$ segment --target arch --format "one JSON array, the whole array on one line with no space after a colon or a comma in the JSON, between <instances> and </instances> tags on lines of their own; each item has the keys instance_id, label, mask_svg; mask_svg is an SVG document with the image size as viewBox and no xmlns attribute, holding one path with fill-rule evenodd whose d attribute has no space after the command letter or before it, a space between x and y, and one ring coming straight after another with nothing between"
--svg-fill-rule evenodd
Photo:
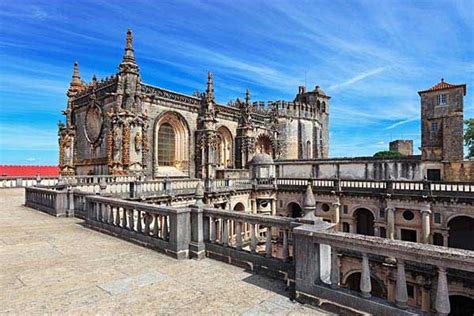
<instances>
[{"instance_id":1,"label":"arch","mask_svg":"<svg viewBox=\"0 0 474 316\"><path fill-rule=\"evenodd\" d=\"M245 211L245 207L243 203L239 202L237 203L236 203L233 209L235 211L243 212Z\"/></svg>"},{"instance_id":2,"label":"arch","mask_svg":"<svg viewBox=\"0 0 474 316\"><path fill-rule=\"evenodd\" d=\"M375 218L373 213L369 209L363 208L359 208L354 211L353 216L356 222L356 233L365 235L374 236L374 222Z\"/></svg>"},{"instance_id":3,"label":"arch","mask_svg":"<svg viewBox=\"0 0 474 316\"><path fill-rule=\"evenodd\" d=\"M448 247L464 249L469 250L474 250L474 233L473 235L474 227L474 218L469 216L459 215L450 219L447 224L449 231L448 243Z\"/></svg>"},{"instance_id":4,"label":"arch","mask_svg":"<svg viewBox=\"0 0 474 316\"><path fill-rule=\"evenodd\" d=\"M457 316L470 315L474 315L474 299L471 298L463 295L450 295L449 298L451 310L449 314L450 315Z\"/></svg>"},{"instance_id":5,"label":"arch","mask_svg":"<svg viewBox=\"0 0 474 316\"><path fill-rule=\"evenodd\" d=\"M343 284L350 289L354 291L360 292L360 284L361 272L352 272L347 274L344 280ZM380 279L375 276L371 275L370 277L371 281L371 295L382 298L386 298L386 291L385 287L383 283Z\"/></svg>"},{"instance_id":6,"label":"arch","mask_svg":"<svg viewBox=\"0 0 474 316\"><path fill-rule=\"evenodd\" d=\"M173 167L184 172L189 172L190 140L190 130L187 122L179 113L168 111L158 116L155 121L154 130L154 147L153 151L154 167L154 173L157 174L160 167ZM168 153L164 150L162 146L167 147ZM164 157L171 158L167 161Z\"/></svg>"},{"instance_id":7,"label":"arch","mask_svg":"<svg viewBox=\"0 0 474 316\"><path fill-rule=\"evenodd\" d=\"M302 217L304 214L304 213L300 205L296 202L291 202L287 204L287 213L289 217L296 218Z\"/></svg>"},{"instance_id":8,"label":"arch","mask_svg":"<svg viewBox=\"0 0 474 316\"><path fill-rule=\"evenodd\" d=\"M220 126L217 130L219 141L217 151L217 161L218 167L225 168L232 168L234 159L233 158L233 138L231 133L229 129L224 126Z\"/></svg>"},{"instance_id":9,"label":"arch","mask_svg":"<svg viewBox=\"0 0 474 316\"><path fill-rule=\"evenodd\" d=\"M261 153L265 153L271 155L273 158L273 148L271 138L266 134L259 134L256 140L256 145L257 151Z\"/></svg>"},{"instance_id":10,"label":"arch","mask_svg":"<svg viewBox=\"0 0 474 316\"><path fill-rule=\"evenodd\" d=\"M322 112L326 112L326 104L324 100L321 105L321 110Z\"/></svg>"}]
</instances>

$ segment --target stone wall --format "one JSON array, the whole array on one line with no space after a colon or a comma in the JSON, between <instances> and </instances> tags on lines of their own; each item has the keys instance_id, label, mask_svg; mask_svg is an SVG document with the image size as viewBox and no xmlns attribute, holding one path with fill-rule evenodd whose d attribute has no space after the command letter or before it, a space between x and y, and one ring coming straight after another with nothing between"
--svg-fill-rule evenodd
<instances>
[{"instance_id":1,"label":"stone wall","mask_svg":"<svg viewBox=\"0 0 474 316\"><path fill-rule=\"evenodd\" d=\"M444 181L453 181L474 182L474 160L467 160L459 162L449 162L443 164L444 168Z\"/></svg>"}]
</instances>

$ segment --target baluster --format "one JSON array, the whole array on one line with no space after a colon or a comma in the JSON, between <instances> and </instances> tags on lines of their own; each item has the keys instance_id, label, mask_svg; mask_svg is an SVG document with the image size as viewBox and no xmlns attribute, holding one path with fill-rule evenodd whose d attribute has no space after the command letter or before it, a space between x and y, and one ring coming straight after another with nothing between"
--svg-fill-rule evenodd
<instances>
[{"instance_id":1,"label":"baluster","mask_svg":"<svg viewBox=\"0 0 474 316\"><path fill-rule=\"evenodd\" d=\"M133 231L135 226L134 213L135 210L132 208L127 211L129 217L128 220L128 228Z\"/></svg>"},{"instance_id":2,"label":"baluster","mask_svg":"<svg viewBox=\"0 0 474 316\"><path fill-rule=\"evenodd\" d=\"M108 220L108 224L113 225L114 223L114 217L113 206L109 205L107 205Z\"/></svg>"},{"instance_id":3,"label":"baluster","mask_svg":"<svg viewBox=\"0 0 474 316\"><path fill-rule=\"evenodd\" d=\"M265 249L267 259L272 257L272 237L271 226L269 226L267 227L266 236L266 242Z\"/></svg>"},{"instance_id":4,"label":"baluster","mask_svg":"<svg viewBox=\"0 0 474 316\"><path fill-rule=\"evenodd\" d=\"M155 214L153 215L154 219L153 236L158 238L159 236L159 224L158 226L159 219L159 215L157 214Z\"/></svg>"},{"instance_id":5,"label":"baluster","mask_svg":"<svg viewBox=\"0 0 474 316\"><path fill-rule=\"evenodd\" d=\"M222 222L222 242L223 246L227 246L229 245L229 241L228 224L228 219L223 219Z\"/></svg>"},{"instance_id":6,"label":"baluster","mask_svg":"<svg viewBox=\"0 0 474 316\"><path fill-rule=\"evenodd\" d=\"M242 232L243 222L239 221L236 221L236 248L239 250L243 249L242 248Z\"/></svg>"},{"instance_id":7,"label":"baluster","mask_svg":"<svg viewBox=\"0 0 474 316\"><path fill-rule=\"evenodd\" d=\"M101 212L101 203L96 203L96 209L95 207L96 215L96 219L99 223L101 220L102 215Z\"/></svg>"},{"instance_id":8,"label":"baluster","mask_svg":"<svg viewBox=\"0 0 474 316\"><path fill-rule=\"evenodd\" d=\"M251 223L250 225L251 231L251 244L250 246L251 252L256 253L257 244L256 231L255 224Z\"/></svg>"},{"instance_id":9,"label":"baluster","mask_svg":"<svg viewBox=\"0 0 474 316\"><path fill-rule=\"evenodd\" d=\"M115 207L115 220L114 225L120 227L120 207Z\"/></svg>"},{"instance_id":10,"label":"baluster","mask_svg":"<svg viewBox=\"0 0 474 316\"><path fill-rule=\"evenodd\" d=\"M168 228L168 220L167 216L164 216L163 231L163 239L167 241L168 241L169 237Z\"/></svg>"},{"instance_id":11,"label":"baluster","mask_svg":"<svg viewBox=\"0 0 474 316\"><path fill-rule=\"evenodd\" d=\"M289 254L288 239L288 231L289 230L285 229L283 231L283 242L282 257L283 261L287 262L289 258Z\"/></svg>"},{"instance_id":12,"label":"baluster","mask_svg":"<svg viewBox=\"0 0 474 316\"><path fill-rule=\"evenodd\" d=\"M396 287L395 298L396 306L403 309L407 308L407 303L408 299L407 288L405 273L405 265L403 260L398 258L397 263L397 274Z\"/></svg>"},{"instance_id":13,"label":"baluster","mask_svg":"<svg viewBox=\"0 0 474 316\"><path fill-rule=\"evenodd\" d=\"M211 243L216 243L216 226L215 219L214 217L210 217L210 239Z\"/></svg>"},{"instance_id":14,"label":"baluster","mask_svg":"<svg viewBox=\"0 0 474 316\"><path fill-rule=\"evenodd\" d=\"M451 312L450 305L448 288L446 268L444 267L438 267L438 273L437 288L435 304L435 308L437 312L437 315L447 315Z\"/></svg>"},{"instance_id":15,"label":"baluster","mask_svg":"<svg viewBox=\"0 0 474 316\"><path fill-rule=\"evenodd\" d=\"M128 221L127 210L126 208L122 208L123 212L121 213L123 213L122 224L122 228L127 229L128 225Z\"/></svg>"},{"instance_id":16,"label":"baluster","mask_svg":"<svg viewBox=\"0 0 474 316\"><path fill-rule=\"evenodd\" d=\"M360 282L360 286L361 296L365 298L370 298L371 296L371 287L370 272L368 256L365 252L362 255L362 270Z\"/></svg>"},{"instance_id":17,"label":"baluster","mask_svg":"<svg viewBox=\"0 0 474 316\"><path fill-rule=\"evenodd\" d=\"M137 209L137 232L142 232L142 216L141 211Z\"/></svg>"},{"instance_id":18,"label":"baluster","mask_svg":"<svg viewBox=\"0 0 474 316\"><path fill-rule=\"evenodd\" d=\"M147 212L145 212L144 215L144 226L145 224L144 230L144 234L148 236L150 235L150 226L152 218L152 215Z\"/></svg>"},{"instance_id":19,"label":"baluster","mask_svg":"<svg viewBox=\"0 0 474 316\"><path fill-rule=\"evenodd\" d=\"M338 254L337 250L335 247L331 246L331 272L330 276L331 284L331 288L336 289L338 288L339 284L340 273L339 269Z\"/></svg>"}]
</instances>

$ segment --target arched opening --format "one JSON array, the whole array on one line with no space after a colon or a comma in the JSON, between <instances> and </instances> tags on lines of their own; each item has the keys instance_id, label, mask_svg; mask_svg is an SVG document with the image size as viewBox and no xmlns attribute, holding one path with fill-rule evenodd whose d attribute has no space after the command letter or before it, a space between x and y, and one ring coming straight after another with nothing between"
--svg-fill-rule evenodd
<instances>
[{"instance_id":1,"label":"arched opening","mask_svg":"<svg viewBox=\"0 0 474 316\"><path fill-rule=\"evenodd\" d=\"M361 273L359 272L355 272L351 274L346 278L345 286L354 291L360 292L360 285ZM373 296L382 298L386 298L386 292L384 287L383 284L373 277L371 275L371 289L372 287L371 294Z\"/></svg>"},{"instance_id":2,"label":"arched opening","mask_svg":"<svg viewBox=\"0 0 474 316\"><path fill-rule=\"evenodd\" d=\"M370 210L363 208L358 208L354 213L354 217L356 221L356 233L365 235L374 236L374 216Z\"/></svg>"},{"instance_id":3,"label":"arched opening","mask_svg":"<svg viewBox=\"0 0 474 316\"><path fill-rule=\"evenodd\" d=\"M449 296L451 311L449 314L451 316L455 316L474 315L474 300L471 298L465 296L459 295L452 295L450 296Z\"/></svg>"},{"instance_id":4,"label":"arched opening","mask_svg":"<svg viewBox=\"0 0 474 316\"><path fill-rule=\"evenodd\" d=\"M292 202L287 205L287 209L289 217L296 218L302 217L304 214L302 209L299 204L295 202Z\"/></svg>"},{"instance_id":5,"label":"arched opening","mask_svg":"<svg viewBox=\"0 0 474 316\"><path fill-rule=\"evenodd\" d=\"M244 204L239 202L239 203L236 204L233 209L235 211L243 212L245 211L245 207Z\"/></svg>"},{"instance_id":6,"label":"arched opening","mask_svg":"<svg viewBox=\"0 0 474 316\"><path fill-rule=\"evenodd\" d=\"M233 139L231 133L228 128L222 126L217 129L219 140L217 151L217 159L218 167L223 168L233 168Z\"/></svg>"},{"instance_id":7,"label":"arched opening","mask_svg":"<svg viewBox=\"0 0 474 316\"><path fill-rule=\"evenodd\" d=\"M186 174L189 170L189 130L186 121L178 113L172 112L166 112L158 117L155 124L154 145L154 176L181 176Z\"/></svg>"},{"instance_id":8,"label":"arched opening","mask_svg":"<svg viewBox=\"0 0 474 316\"><path fill-rule=\"evenodd\" d=\"M306 157L307 159L311 159L312 157L312 151L311 142L309 139L306 143Z\"/></svg>"},{"instance_id":9,"label":"arched opening","mask_svg":"<svg viewBox=\"0 0 474 316\"><path fill-rule=\"evenodd\" d=\"M448 246L454 248L459 248L469 250L474 250L474 218L466 216L457 216L449 221L448 224L449 231Z\"/></svg>"},{"instance_id":10,"label":"arched opening","mask_svg":"<svg viewBox=\"0 0 474 316\"><path fill-rule=\"evenodd\" d=\"M264 153L265 153L273 157L272 143L270 138L268 135L264 134L260 134L257 138L256 143L257 152Z\"/></svg>"}]
</instances>

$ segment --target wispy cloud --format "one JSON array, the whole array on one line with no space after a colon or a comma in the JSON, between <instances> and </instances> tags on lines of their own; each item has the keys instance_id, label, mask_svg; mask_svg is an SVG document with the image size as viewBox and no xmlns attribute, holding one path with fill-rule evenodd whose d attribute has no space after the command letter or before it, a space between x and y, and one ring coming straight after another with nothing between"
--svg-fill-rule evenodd
<instances>
[{"instance_id":1,"label":"wispy cloud","mask_svg":"<svg viewBox=\"0 0 474 316\"><path fill-rule=\"evenodd\" d=\"M380 67L375 69L363 72L348 80L338 84L334 84L328 87L329 90L336 91L341 89L352 85L367 78L378 74L384 71L385 69L384 67Z\"/></svg>"}]
</instances>

